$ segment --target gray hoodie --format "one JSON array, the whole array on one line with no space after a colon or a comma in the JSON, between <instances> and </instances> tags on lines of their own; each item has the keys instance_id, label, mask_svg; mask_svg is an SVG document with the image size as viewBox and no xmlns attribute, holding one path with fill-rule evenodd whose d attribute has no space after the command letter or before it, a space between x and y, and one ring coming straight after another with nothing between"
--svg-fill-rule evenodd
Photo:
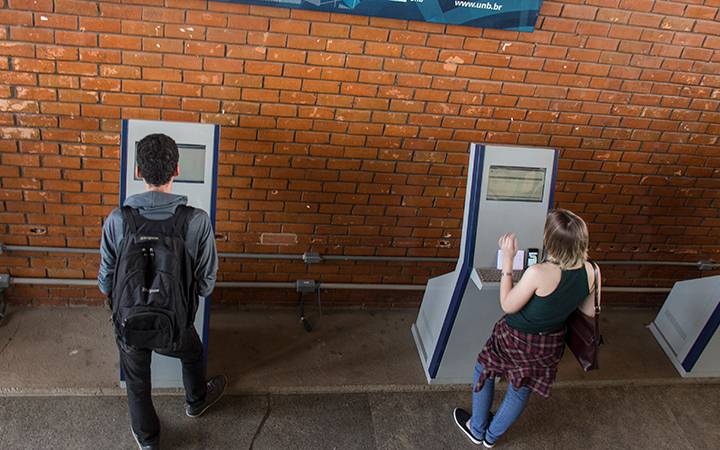
<instances>
[{"instance_id":1,"label":"gray hoodie","mask_svg":"<svg viewBox=\"0 0 720 450\"><path fill-rule=\"evenodd\" d=\"M218 262L213 230L208 214L200 209L195 209L194 213L189 220L186 241L191 258L199 295L205 297L211 294L215 284ZM101 259L98 277L98 284L100 289L104 294L108 295L112 292L113 276L123 237L124 227L122 214L120 208L116 208L109 215L104 223L100 249ZM177 206L187 204L187 196L153 191L149 191L128 197L124 204L136 208L143 217L152 220L161 220L166 219L173 215Z\"/></svg>"}]
</instances>

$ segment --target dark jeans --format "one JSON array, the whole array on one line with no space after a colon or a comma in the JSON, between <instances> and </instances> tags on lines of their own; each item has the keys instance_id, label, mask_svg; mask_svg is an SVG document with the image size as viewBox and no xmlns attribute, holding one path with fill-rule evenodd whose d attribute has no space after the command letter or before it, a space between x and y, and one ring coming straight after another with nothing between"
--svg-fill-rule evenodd
<instances>
[{"instance_id":1,"label":"dark jeans","mask_svg":"<svg viewBox=\"0 0 720 450\"><path fill-rule=\"evenodd\" d=\"M202 344L194 328L188 328L183 333L179 341L172 348L164 349L140 349L117 342L120 356L120 364L125 376L126 386L132 429L142 444L153 444L159 440L160 428L159 420L153 405L151 395L151 356L153 351L163 355L180 359L182 364L183 380L186 396L186 402L192 406L200 405L206 398L206 385L203 349Z\"/></svg>"}]
</instances>

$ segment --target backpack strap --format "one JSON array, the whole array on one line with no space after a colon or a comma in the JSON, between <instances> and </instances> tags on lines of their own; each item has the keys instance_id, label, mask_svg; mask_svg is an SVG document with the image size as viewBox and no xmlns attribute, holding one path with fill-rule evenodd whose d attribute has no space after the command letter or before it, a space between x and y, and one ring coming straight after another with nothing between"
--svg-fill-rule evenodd
<instances>
[{"instance_id":1,"label":"backpack strap","mask_svg":"<svg viewBox=\"0 0 720 450\"><path fill-rule=\"evenodd\" d=\"M185 238L187 234L188 225L191 218L194 212L195 208L184 205L177 205L174 215L174 219L173 234L181 236Z\"/></svg>"},{"instance_id":2,"label":"backpack strap","mask_svg":"<svg viewBox=\"0 0 720 450\"><path fill-rule=\"evenodd\" d=\"M136 209L129 206L123 206L121 209L124 225L126 228L126 234L133 233L137 233L137 218L140 216Z\"/></svg>"}]
</instances>

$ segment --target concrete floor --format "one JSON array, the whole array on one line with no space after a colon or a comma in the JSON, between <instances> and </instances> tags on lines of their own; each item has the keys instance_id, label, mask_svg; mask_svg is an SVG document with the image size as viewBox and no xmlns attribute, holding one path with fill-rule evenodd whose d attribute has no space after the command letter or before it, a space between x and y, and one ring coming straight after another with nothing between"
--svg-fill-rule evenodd
<instances>
[{"instance_id":1,"label":"concrete floor","mask_svg":"<svg viewBox=\"0 0 720 450\"><path fill-rule=\"evenodd\" d=\"M427 386L409 327L416 318L417 310L366 311L362 310L328 310L322 315L311 311L309 317L316 329L307 334L301 326L294 310L232 310L212 311L208 374L224 373L230 378L230 391L237 394L258 393L313 393L436 390L461 389L465 386ZM102 308L79 308L16 309L0 329L0 394L67 394L119 393L117 355L108 314ZM601 325L606 342L601 351L601 371L583 373L569 351L560 365L557 387L596 384L646 384L690 381L681 379L646 327L656 314L653 309L609 308L604 309Z\"/></svg>"},{"instance_id":2,"label":"concrete floor","mask_svg":"<svg viewBox=\"0 0 720 450\"><path fill-rule=\"evenodd\" d=\"M207 416L193 420L183 415L183 400L174 390L155 397L163 428L163 447L175 449L459 449L476 448L454 426L449 415L455 406L470 407L469 385L427 386L410 332L417 310L368 311L328 310L321 316L312 310L309 317L316 329L306 334L293 310L217 310L212 312L208 373L225 373L230 378L229 393ZM682 380L645 326L655 317L656 310L607 307L603 312L602 327L607 343L601 350L601 370L585 375L567 352L550 399L533 397L527 410L497 448L510 449L717 449L720 435L715 419L720 415L720 383L718 379ZM117 387L117 357L107 312L99 308L15 309L0 330L0 449L133 449L123 391Z\"/></svg>"},{"instance_id":3,"label":"concrete floor","mask_svg":"<svg viewBox=\"0 0 720 450\"><path fill-rule=\"evenodd\" d=\"M161 445L167 449L388 449L478 449L454 426L450 414L455 406L469 406L469 392L394 392L387 393L227 396L201 418L191 419L183 415L182 399L177 396L159 396L155 401L162 425ZM720 414L720 389L713 385L674 385L676 386L606 387L597 389L577 388L557 389L548 400L533 396L525 412L495 448L508 450L579 449L716 449L720 434L716 419ZM136 449L130 433L124 397L113 396L55 397L0 397L0 449Z\"/></svg>"}]
</instances>

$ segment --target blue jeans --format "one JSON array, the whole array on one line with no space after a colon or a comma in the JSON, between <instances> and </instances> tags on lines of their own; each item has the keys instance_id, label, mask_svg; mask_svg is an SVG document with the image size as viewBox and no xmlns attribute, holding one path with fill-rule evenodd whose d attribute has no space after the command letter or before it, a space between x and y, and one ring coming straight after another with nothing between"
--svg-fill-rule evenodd
<instances>
[{"instance_id":1,"label":"blue jeans","mask_svg":"<svg viewBox=\"0 0 720 450\"><path fill-rule=\"evenodd\" d=\"M476 439L483 439L490 444L495 442L515 421L522 413L527 404L531 390L526 385L516 389L510 382L505 397L490 423L488 423L489 414L493 401L495 382L494 378L487 378L480 392L473 391L484 369L483 365L478 362L475 367L473 380L472 413L470 430Z\"/></svg>"}]
</instances>

